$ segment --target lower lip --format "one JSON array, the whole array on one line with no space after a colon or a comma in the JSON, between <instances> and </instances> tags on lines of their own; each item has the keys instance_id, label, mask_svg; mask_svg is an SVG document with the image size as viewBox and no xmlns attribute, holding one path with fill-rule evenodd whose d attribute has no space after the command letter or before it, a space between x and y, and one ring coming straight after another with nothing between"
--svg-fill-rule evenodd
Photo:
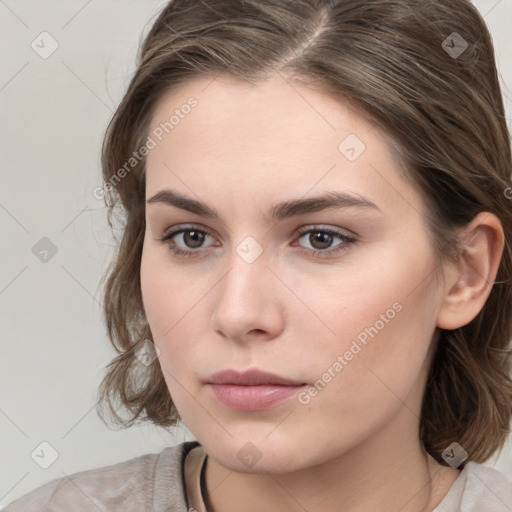
<instances>
[{"instance_id":1,"label":"lower lip","mask_svg":"<svg viewBox=\"0 0 512 512\"><path fill-rule=\"evenodd\" d=\"M246 386L227 384L208 384L213 394L218 401L229 408L237 410L252 411L267 409L297 394L305 385L298 386L268 385Z\"/></svg>"}]
</instances>

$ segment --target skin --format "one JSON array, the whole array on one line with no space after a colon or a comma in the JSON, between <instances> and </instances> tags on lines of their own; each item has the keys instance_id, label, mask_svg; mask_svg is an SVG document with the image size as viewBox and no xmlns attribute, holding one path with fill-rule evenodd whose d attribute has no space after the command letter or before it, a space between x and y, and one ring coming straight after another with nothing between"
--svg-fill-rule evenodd
<instances>
[{"instance_id":1,"label":"skin","mask_svg":"<svg viewBox=\"0 0 512 512\"><path fill-rule=\"evenodd\" d=\"M455 328L469 322L481 309L491 289L503 247L503 233L498 220L491 214L480 214L462 233L468 241L468 251L458 264L445 263L444 278L437 278L424 212L423 196L402 175L385 133L347 105L277 75L255 87L227 78L194 78L162 98L153 115L150 132L194 95L199 103L147 155L146 200L166 188L207 204L218 212L220 219L208 218L165 203L146 204L146 229L141 266L143 302L167 386L181 417L209 456L206 474L206 502L209 511L339 511L350 512L376 510L409 512L433 509L440 502L460 472L440 465L423 451L419 438L420 407L438 328ZM306 404L294 397L264 411L234 411L217 402L203 381L218 370L256 368L313 385L350 347L353 340L397 303L402 307L357 354ZM268 216L269 209L279 202L315 196L329 191L344 192L369 200L379 208L330 208L276 221ZM357 239L350 245L335 236L322 246L312 235L296 233L299 228L331 228ZM182 234L163 244L160 240L170 229L190 224L209 233L201 244ZM358 158L350 162L337 147L349 134L355 134L367 147ZM250 264L237 253L237 246L252 236L264 251ZM248 442L260 458L251 468L236 455ZM171 243L194 254L190 257L172 253ZM341 247L345 249L326 256L312 254Z\"/></svg>"}]
</instances>

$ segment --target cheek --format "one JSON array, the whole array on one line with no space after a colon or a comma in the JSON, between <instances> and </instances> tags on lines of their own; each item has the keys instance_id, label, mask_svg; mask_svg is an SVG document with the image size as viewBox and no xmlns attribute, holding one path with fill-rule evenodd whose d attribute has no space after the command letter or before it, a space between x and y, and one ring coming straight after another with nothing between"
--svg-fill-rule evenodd
<instances>
[{"instance_id":1,"label":"cheek","mask_svg":"<svg viewBox=\"0 0 512 512\"><path fill-rule=\"evenodd\" d=\"M367 309L346 306L345 314L340 316L335 328L338 334L334 343L329 344L320 342L314 349L304 350L302 360L308 360L312 384L300 397L296 418L314 426L317 438L327 440L330 445L326 450L333 450L332 439L336 439L336 446L349 446L362 441L382 429L397 417L404 418L406 422L414 423L420 415L421 395L424 385L426 361L430 340L428 329L421 326L422 319L428 321L428 315L422 316L422 311L414 301L402 299L399 304L380 298L366 304ZM351 312L355 317L369 311L376 314L374 321L359 322L350 317ZM382 312L389 323L379 318ZM284 428L281 433L286 436Z\"/></svg>"},{"instance_id":2,"label":"cheek","mask_svg":"<svg viewBox=\"0 0 512 512\"><path fill-rule=\"evenodd\" d=\"M151 247L151 240L148 247L144 246L142 254L140 272L142 298L146 315L156 341L162 341L164 337L170 336L173 332L187 324L186 319L188 315L194 315L194 306L205 293L205 286L185 267L178 267L170 265L170 255L167 259L164 250L160 247Z\"/></svg>"},{"instance_id":3,"label":"cheek","mask_svg":"<svg viewBox=\"0 0 512 512\"><path fill-rule=\"evenodd\" d=\"M382 260L380 264L355 266L352 272L340 272L332 277L321 289L324 293L318 293L318 286L328 281L316 281L314 288L310 280L296 283L300 288L296 294L307 298L324 325L310 315L306 317L296 316L297 333L311 333L302 337L305 341L302 357L311 362L311 374L319 380L315 397L323 394L324 399L311 398L324 406L329 402L336 401L340 415L348 410L362 410L374 405L385 409L384 403L400 405L423 377L425 363L435 328L436 310L436 289L431 279L424 279L431 271L431 261L424 255L404 259L403 252L398 250ZM307 346L307 338L313 335L313 325L323 333L315 337L314 349ZM391 264L386 268L383 260L400 264Z\"/></svg>"},{"instance_id":4,"label":"cheek","mask_svg":"<svg viewBox=\"0 0 512 512\"><path fill-rule=\"evenodd\" d=\"M201 347L194 340L200 340L200 329L203 328L198 319L201 309L201 299L205 297L208 287L184 268L172 267L159 248L150 248L144 247L140 268L142 297L146 316L151 329L153 341L160 351L159 361L171 395L177 400L180 392L180 385L186 385L190 392L194 392L188 381L192 382L191 375L186 369L194 368L201 357Z\"/></svg>"},{"instance_id":5,"label":"cheek","mask_svg":"<svg viewBox=\"0 0 512 512\"><path fill-rule=\"evenodd\" d=\"M174 310L168 306L173 302L174 289L170 288L165 285L165 274L162 273L161 266L158 262L148 250L144 247L141 261L140 274L142 299L146 316L152 331L153 336L158 338L160 334L165 328L164 324L165 312Z\"/></svg>"}]
</instances>

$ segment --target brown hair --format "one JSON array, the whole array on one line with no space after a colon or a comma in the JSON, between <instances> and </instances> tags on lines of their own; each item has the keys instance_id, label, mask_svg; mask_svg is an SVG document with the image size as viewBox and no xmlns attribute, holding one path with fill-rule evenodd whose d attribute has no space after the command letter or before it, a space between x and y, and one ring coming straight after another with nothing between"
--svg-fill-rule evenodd
<instances>
[{"instance_id":1,"label":"brown hair","mask_svg":"<svg viewBox=\"0 0 512 512\"><path fill-rule=\"evenodd\" d=\"M276 72L349 102L374 121L395 140L410 178L423 193L428 209L427 218L436 258L455 257L459 248L453 229L468 224L480 211L492 212L502 221L506 246L490 296L474 320L457 330L441 330L425 391L419 433L424 449L443 465L442 451L455 440L469 453L469 459L481 463L502 447L508 433L512 410L512 382L510 376L510 342L512 335L512 211L510 198L511 170L511 148L490 34L479 12L467 0L174 0L164 7L143 42L135 74L108 127L101 152L110 227L115 207L122 208L123 231L117 254L105 275L104 312L109 338L119 355L109 365L99 390L99 404L107 405L116 422L125 427L144 420L166 428L176 424L179 419L158 364L140 365L133 352L145 338L153 339L143 309L140 284L140 266L145 226L145 158L137 159L120 180L120 170L147 141L149 122L160 97L191 77L220 74L256 83ZM118 416L119 405L131 414L128 419Z\"/></svg>"}]
</instances>

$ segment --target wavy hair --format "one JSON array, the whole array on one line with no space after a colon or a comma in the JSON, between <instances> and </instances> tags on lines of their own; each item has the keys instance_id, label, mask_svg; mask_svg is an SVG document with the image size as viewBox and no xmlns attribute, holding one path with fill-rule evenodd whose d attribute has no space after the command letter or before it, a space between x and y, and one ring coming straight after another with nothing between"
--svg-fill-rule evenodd
<instances>
[{"instance_id":1,"label":"wavy hair","mask_svg":"<svg viewBox=\"0 0 512 512\"><path fill-rule=\"evenodd\" d=\"M512 226L511 147L491 38L485 23L475 7L466 0L174 0L165 5L142 41L135 73L105 133L102 151L102 168L110 228L118 206L123 233L114 258L104 277L104 317L109 338L118 355L108 365L98 393L99 416L104 406L117 424L126 427L145 420L164 428L174 426L180 420L158 364L142 365L133 354L145 339L153 339L143 308L140 281L140 267L145 227L145 159L140 150L147 141L149 123L158 101L170 90L194 77L224 75L256 84L277 73L354 105L392 138L411 181L421 192L427 204L430 239L437 259L458 257L455 229L466 225L481 211L491 212L500 219L505 233L505 247L495 283L483 308L471 323L454 330L439 330L438 344L431 365L422 405L419 436L427 452L443 465L442 451L455 440L469 453L468 460L483 462L502 447L509 431L512 412L511 350L512 324ZM128 412L128 418L119 416L120 408Z\"/></svg>"}]
</instances>

